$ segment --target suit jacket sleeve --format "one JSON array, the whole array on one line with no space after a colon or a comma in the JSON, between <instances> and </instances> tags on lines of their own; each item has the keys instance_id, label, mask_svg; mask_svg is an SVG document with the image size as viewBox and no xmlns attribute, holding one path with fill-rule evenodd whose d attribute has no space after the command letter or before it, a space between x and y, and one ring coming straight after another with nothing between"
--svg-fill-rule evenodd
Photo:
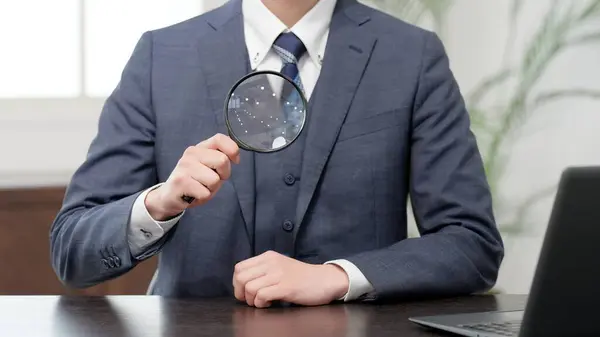
<instances>
[{"instance_id":1,"label":"suit jacket sleeve","mask_svg":"<svg viewBox=\"0 0 600 337\"><path fill-rule=\"evenodd\" d=\"M410 197L421 237L404 240L384 249L367 252L349 258L365 275L374 287L377 298L428 296L450 296L474 293L487 290L495 284L504 252L502 240L495 223L490 192L476 140L470 129L470 122L461 93L450 69L449 61L441 41L435 34L427 33L412 120L410 171Z\"/></svg>"},{"instance_id":2,"label":"suit jacket sleeve","mask_svg":"<svg viewBox=\"0 0 600 337\"><path fill-rule=\"evenodd\" d=\"M63 282L74 287L87 287L120 276L134 267L139 261L155 254L170 236L166 235L137 259L132 257L127 240L127 230L133 203L143 190L158 183L154 159L154 146L155 126L151 100L151 84L152 42L151 33L145 33L141 38L123 72L120 83L107 100L100 116L97 135L92 142L86 160L74 175L68 187L62 208L51 227L51 255L53 268Z\"/></svg>"}]
</instances>

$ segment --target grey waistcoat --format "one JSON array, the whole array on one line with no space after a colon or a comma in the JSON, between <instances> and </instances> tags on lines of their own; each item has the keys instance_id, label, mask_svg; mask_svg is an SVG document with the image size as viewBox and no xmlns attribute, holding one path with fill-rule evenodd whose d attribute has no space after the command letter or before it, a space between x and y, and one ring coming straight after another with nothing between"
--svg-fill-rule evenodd
<instances>
[{"instance_id":1,"label":"grey waistcoat","mask_svg":"<svg viewBox=\"0 0 600 337\"><path fill-rule=\"evenodd\" d=\"M272 153L255 153L255 160L256 206L255 213L255 232L254 253L258 255L268 250L273 250L285 255L294 256L293 229L299 225L295 223L297 202L305 142L311 120L310 116L316 112L312 109L317 96L318 85L314 91L309 103L307 114L308 118L301 134L291 145L280 151Z\"/></svg>"}]
</instances>

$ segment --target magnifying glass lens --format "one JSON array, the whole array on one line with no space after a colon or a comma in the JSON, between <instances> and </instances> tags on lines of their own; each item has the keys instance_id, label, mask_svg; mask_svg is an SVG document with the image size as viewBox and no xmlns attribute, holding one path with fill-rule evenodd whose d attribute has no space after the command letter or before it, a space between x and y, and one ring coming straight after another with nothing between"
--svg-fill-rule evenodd
<instances>
[{"instance_id":1,"label":"magnifying glass lens","mask_svg":"<svg viewBox=\"0 0 600 337\"><path fill-rule=\"evenodd\" d=\"M307 109L307 103L300 87L282 75L274 72L257 72L245 77L237 83L231 91L227 101L225 114L226 122L230 136L236 141L241 148L258 152L272 152L280 150L288 146L298 137L305 125Z\"/></svg>"}]
</instances>

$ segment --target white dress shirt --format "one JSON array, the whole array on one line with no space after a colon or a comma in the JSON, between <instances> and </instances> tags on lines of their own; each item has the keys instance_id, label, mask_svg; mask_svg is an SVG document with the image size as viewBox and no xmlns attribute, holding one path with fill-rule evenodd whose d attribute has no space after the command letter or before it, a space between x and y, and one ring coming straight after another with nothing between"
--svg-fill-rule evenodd
<instances>
[{"instance_id":1,"label":"white dress shirt","mask_svg":"<svg viewBox=\"0 0 600 337\"><path fill-rule=\"evenodd\" d=\"M279 34L292 31L305 45L307 52L299 61L298 66L306 97L310 99L318 80L329 34L330 23L337 0L321 0L293 27L289 28L264 6L261 0L243 0L243 9L245 37L252 70L265 70L280 71L283 66L283 60L271 49ZM157 241L178 222L183 214L169 221L161 222L155 221L148 212L144 202L148 192L160 186L160 184L143 192L135 202L132 210L128 232L128 241L133 256L139 256L150 246ZM349 289L347 293L342 299L349 302L374 291L371 284L360 270L352 262L345 260L328 261L326 264L334 264L340 267L347 273L349 280Z\"/></svg>"}]
</instances>

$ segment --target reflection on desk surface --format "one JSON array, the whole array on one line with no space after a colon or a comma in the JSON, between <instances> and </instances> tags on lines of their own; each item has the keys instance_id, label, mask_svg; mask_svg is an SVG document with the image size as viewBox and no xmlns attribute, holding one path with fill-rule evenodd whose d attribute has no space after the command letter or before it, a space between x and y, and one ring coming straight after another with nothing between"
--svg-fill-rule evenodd
<instances>
[{"instance_id":1,"label":"reflection on desk surface","mask_svg":"<svg viewBox=\"0 0 600 337\"><path fill-rule=\"evenodd\" d=\"M254 309L230 299L190 299L184 300L147 296L81 297L26 296L0 297L0 336L38 336L42 337L109 336L158 336L162 337L181 336L292 337L312 337L327 336L338 337L387 336L440 336L431 331L425 330L409 322L407 317L470 311L493 310L523 310L526 298L522 296L478 296L456 299L379 305L371 304L336 304L327 306L307 308L288 306L279 306L268 309Z\"/></svg>"},{"instance_id":2,"label":"reflection on desk surface","mask_svg":"<svg viewBox=\"0 0 600 337\"><path fill-rule=\"evenodd\" d=\"M276 337L287 336L291 337L316 336L347 337L354 336L367 336L367 329L371 312L355 306L332 305L312 308L291 308L287 310L257 310L246 307L239 307L234 310L233 321L234 337Z\"/></svg>"}]
</instances>

